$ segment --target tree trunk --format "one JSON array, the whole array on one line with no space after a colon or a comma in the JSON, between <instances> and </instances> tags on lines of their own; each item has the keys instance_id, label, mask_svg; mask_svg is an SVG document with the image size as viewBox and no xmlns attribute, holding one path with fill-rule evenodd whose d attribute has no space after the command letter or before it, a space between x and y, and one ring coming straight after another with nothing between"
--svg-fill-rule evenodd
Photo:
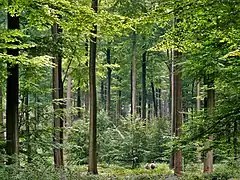
<instances>
[{"instance_id":1,"label":"tree trunk","mask_svg":"<svg viewBox=\"0 0 240 180\"><path fill-rule=\"evenodd\" d=\"M90 100L89 95L89 87L88 83L89 85L89 81L86 86L88 87L86 87L87 89L84 96L85 106L85 114L87 115L89 111L89 104ZM88 50L88 41L86 38L85 47L85 56L88 58L89 55ZM88 68L89 65L88 60L87 60L85 64Z\"/></svg>"},{"instance_id":2,"label":"tree trunk","mask_svg":"<svg viewBox=\"0 0 240 180\"><path fill-rule=\"evenodd\" d=\"M66 103L67 109L67 114L66 123L66 127L71 127L72 123L72 114L71 110L72 106L72 80L71 76L68 76L68 80L67 93L67 105Z\"/></svg>"},{"instance_id":3,"label":"tree trunk","mask_svg":"<svg viewBox=\"0 0 240 180\"><path fill-rule=\"evenodd\" d=\"M162 117L162 105L161 94L161 90L159 87L158 92L158 114L159 112L158 116L161 117Z\"/></svg>"},{"instance_id":4,"label":"tree trunk","mask_svg":"<svg viewBox=\"0 0 240 180\"><path fill-rule=\"evenodd\" d=\"M102 78L101 83L101 104L104 106L101 108L106 109L105 96L105 92L104 81Z\"/></svg>"},{"instance_id":5,"label":"tree trunk","mask_svg":"<svg viewBox=\"0 0 240 180\"><path fill-rule=\"evenodd\" d=\"M97 168L97 122L97 106L96 87L96 64L97 36L96 38L97 32L97 27L98 26L94 25L94 30L93 28L92 33L90 45L90 57L89 72L89 76L90 96L90 118L89 137L89 150L88 169L88 173L92 174L96 174L98 173ZM92 8L94 9L95 13L97 13L98 7L98 0L92 0Z\"/></svg>"},{"instance_id":6,"label":"tree trunk","mask_svg":"<svg viewBox=\"0 0 240 180\"><path fill-rule=\"evenodd\" d=\"M58 50L56 50L54 56L55 56L54 60L53 60L56 65L58 65L53 68L53 98L54 118L54 140L53 140L55 145L53 150L54 152L54 163L56 168L63 168L64 163L63 162L63 149L58 146L62 146L63 142L63 126L64 126L62 114L63 106L62 101L63 97L63 93L62 72L62 58ZM58 35L61 31L56 23L55 23L53 27L52 28L52 32L54 39L54 41L59 43Z\"/></svg>"},{"instance_id":7,"label":"tree trunk","mask_svg":"<svg viewBox=\"0 0 240 180\"><path fill-rule=\"evenodd\" d=\"M6 95L7 93L6 106L6 128L7 134L6 141L7 139L6 148L6 152L8 156L11 156L18 153L18 146L19 142L18 131L18 104L19 99L18 95L19 91L19 71L18 64L14 64L8 63L7 66L7 71L8 75L7 80L7 90ZM8 13L8 28L9 30L20 29L20 26L19 17L15 16L16 15L12 16ZM8 55L16 56L20 55L18 49L8 49L7 52ZM15 163L16 159L14 159L10 157L8 160L7 164L11 164Z\"/></svg>"},{"instance_id":8,"label":"tree trunk","mask_svg":"<svg viewBox=\"0 0 240 180\"><path fill-rule=\"evenodd\" d=\"M118 96L116 108L116 119L118 123L119 118L120 120L121 110L121 91L119 88L118 92ZM118 78L119 82L119 87L121 83L121 80L122 79Z\"/></svg>"},{"instance_id":9,"label":"tree trunk","mask_svg":"<svg viewBox=\"0 0 240 180\"><path fill-rule=\"evenodd\" d=\"M110 115L111 99L111 73L112 71L110 67L108 67L107 70L107 87L106 100L107 98L106 103L106 110L109 117ZM111 63L110 49L108 47L107 52L107 64L110 65Z\"/></svg>"},{"instance_id":10,"label":"tree trunk","mask_svg":"<svg viewBox=\"0 0 240 180\"><path fill-rule=\"evenodd\" d=\"M77 102L78 114L78 118L81 119L82 118L81 107L81 91L80 87L78 87L77 92Z\"/></svg>"},{"instance_id":11,"label":"tree trunk","mask_svg":"<svg viewBox=\"0 0 240 180\"><path fill-rule=\"evenodd\" d=\"M157 106L155 93L155 89L153 81L151 81L152 95L153 101L154 113L154 117L157 117Z\"/></svg>"},{"instance_id":12,"label":"tree trunk","mask_svg":"<svg viewBox=\"0 0 240 180\"><path fill-rule=\"evenodd\" d=\"M147 97L146 82L146 62L147 54L146 50L143 54L142 59L142 100L141 115L142 113L141 117L143 121L144 120L145 122L146 118L146 103Z\"/></svg>"},{"instance_id":13,"label":"tree trunk","mask_svg":"<svg viewBox=\"0 0 240 180\"><path fill-rule=\"evenodd\" d=\"M214 87L214 81L209 78L210 77L205 77L204 82L204 84L208 86L209 89L207 91L207 98L204 99L204 103L205 109L208 111L207 116L213 116L215 103L215 92L212 88ZM213 152L212 150L208 152L207 153L204 159L204 168L203 172L205 173L209 173L213 172ZM214 139L213 138L212 136L209 136L209 142L206 143L207 148L208 147L210 142Z\"/></svg>"},{"instance_id":14,"label":"tree trunk","mask_svg":"<svg viewBox=\"0 0 240 180\"><path fill-rule=\"evenodd\" d=\"M182 120L183 119L182 114L182 99L181 80L180 67L174 64L176 63L175 58L180 58L181 54L180 52L172 50L172 68L171 66L172 72L172 80L171 78L172 84L172 109L171 107L172 113L172 131L174 136L180 136L181 132ZM172 161L172 165L171 165L174 169L174 173L178 176L182 175L181 174L182 168L182 154L181 150L177 150L177 151L173 153Z\"/></svg>"},{"instance_id":15,"label":"tree trunk","mask_svg":"<svg viewBox=\"0 0 240 180\"><path fill-rule=\"evenodd\" d=\"M136 61L136 45L137 47L136 40L136 34L137 33L133 32L132 39L132 44L133 42L132 47L132 114L134 119L137 115L137 104L136 106L137 100L137 84L136 79L137 77Z\"/></svg>"}]
</instances>

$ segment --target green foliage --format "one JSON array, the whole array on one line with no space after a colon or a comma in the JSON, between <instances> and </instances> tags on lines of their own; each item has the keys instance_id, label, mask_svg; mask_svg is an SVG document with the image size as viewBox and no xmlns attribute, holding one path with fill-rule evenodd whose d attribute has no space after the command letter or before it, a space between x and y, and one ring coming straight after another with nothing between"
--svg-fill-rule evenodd
<instances>
[{"instance_id":1,"label":"green foliage","mask_svg":"<svg viewBox=\"0 0 240 180\"><path fill-rule=\"evenodd\" d=\"M150 162L155 159L158 162L167 162L168 160L165 155L165 151L170 148L164 145L169 141L169 138L164 138L168 136L168 125L166 119L153 119L146 127L141 120L137 120L134 122L129 119L123 119L119 120L117 125L113 120L106 116L104 112L101 112L98 116L98 154L99 162L111 164L114 163L118 163L127 165L131 165L133 162L133 158L137 157L137 163L144 162ZM69 148L67 156L70 164L86 164L88 155L88 123L84 120L79 120L75 122L68 135Z\"/></svg>"}]
</instances>

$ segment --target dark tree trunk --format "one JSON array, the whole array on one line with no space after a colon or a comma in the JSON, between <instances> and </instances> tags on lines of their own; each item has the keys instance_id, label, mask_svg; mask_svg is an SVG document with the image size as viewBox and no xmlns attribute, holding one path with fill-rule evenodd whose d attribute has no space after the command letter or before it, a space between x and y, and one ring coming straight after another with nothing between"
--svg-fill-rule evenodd
<instances>
[{"instance_id":1,"label":"dark tree trunk","mask_svg":"<svg viewBox=\"0 0 240 180\"><path fill-rule=\"evenodd\" d=\"M97 36L96 38L97 32L97 27L98 26L94 25L94 29L92 31L93 36L91 36L90 51L90 57L89 72L89 76L90 96L90 118L89 137L89 146L88 173L91 174L96 174L98 173L97 168L97 106L96 87L96 64ZM97 13L98 7L98 0L92 0L92 8L94 9L95 13Z\"/></svg>"},{"instance_id":2,"label":"dark tree trunk","mask_svg":"<svg viewBox=\"0 0 240 180\"><path fill-rule=\"evenodd\" d=\"M142 120L146 120L146 103L147 97L146 82L146 62L147 54L146 50L143 54L142 59L142 101L141 114L142 114L141 116Z\"/></svg>"},{"instance_id":3,"label":"dark tree trunk","mask_svg":"<svg viewBox=\"0 0 240 180\"><path fill-rule=\"evenodd\" d=\"M87 115L89 111L89 104L90 100L89 95L89 87L88 83L89 85L89 81L86 86L88 87L86 87L87 89L84 96L85 106L85 114ZM88 58L89 57L88 48L88 41L86 38L85 47L85 56ZM89 65L88 60L87 60L85 64L88 68Z\"/></svg>"},{"instance_id":4,"label":"dark tree trunk","mask_svg":"<svg viewBox=\"0 0 240 180\"><path fill-rule=\"evenodd\" d=\"M61 54L60 54L58 49L56 49L54 54L55 58L54 57L54 62L57 66L53 68L53 98L54 118L54 144L56 144L53 149L54 153L54 163L56 168L63 168L64 163L63 162L63 149L60 147L63 143L63 128L64 124L62 115L63 105L62 98L63 100L63 93L62 72L62 59ZM55 43L60 43L58 35L61 31L56 22L52 28L52 32L54 39ZM60 46L60 44L57 45Z\"/></svg>"},{"instance_id":5,"label":"dark tree trunk","mask_svg":"<svg viewBox=\"0 0 240 180\"><path fill-rule=\"evenodd\" d=\"M18 95L19 91L19 69L17 64L13 64L9 63L7 65L7 71L8 75L7 80L7 86L6 113L6 128L7 134L6 141L7 139L6 148L6 152L8 156L11 156L18 153L18 146L19 142L18 131L18 103L19 99ZM8 29L12 30L16 29L20 29L20 26L19 17L15 16L12 17L8 12ZM7 52L8 55L17 56L19 55L18 49L8 49ZM7 164L11 164L15 163L15 159L11 158L9 158Z\"/></svg>"},{"instance_id":6,"label":"dark tree trunk","mask_svg":"<svg viewBox=\"0 0 240 180\"><path fill-rule=\"evenodd\" d=\"M81 107L81 91L80 87L78 87L77 92L77 102L78 114L78 118L81 119L82 118Z\"/></svg>"},{"instance_id":7,"label":"dark tree trunk","mask_svg":"<svg viewBox=\"0 0 240 180\"><path fill-rule=\"evenodd\" d=\"M159 87L158 92L158 114L159 112L158 116L161 117L162 117L162 105L161 94L161 90Z\"/></svg>"},{"instance_id":8,"label":"dark tree trunk","mask_svg":"<svg viewBox=\"0 0 240 180\"><path fill-rule=\"evenodd\" d=\"M155 93L155 89L153 81L151 81L152 95L153 102L154 112L154 117L157 117L157 105Z\"/></svg>"},{"instance_id":9,"label":"dark tree trunk","mask_svg":"<svg viewBox=\"0 0 240 180\"><path fill-rule=\"evenodd\" d=\"M213 88L214 88L214 82L209 76L204 78L204 84L207 85L208 89L207 92L207 96L204 100L204 105L206 112L206 116L212 117L214 112L215 100L215 92ZM204 167L203 172L205 173L209 173L213 172L213 152L212 150L208 152L207 152L205 157L204 158ZM209 141L212 141L213 137L211 136L209 136ZM209 145L209 143L206 143L207 148Z\"/></svg>"},{"instance_id":10,"label":"dark tree trunk","mask_svg":"<svg viewBox=\"0 0 240 180\"><path fill-rule=\"evenodd\" d=\"M136 106L137 100L137 79L136 75L137 77L136 56L136 45L137 47L136 40L136 33L134 32L132 36L132 114L134 119L137 115L137 104Z\"/></svg>"},{"instance_id":11,"label":"dark tree trunk","mask_svg":"<svg viewBox=\"0 0 240 180\"><path fill-rule=\"evenodd\" d=\"M110 115L111 99L111 73L112 71L110 67L108 67L107 70L107 87L106 100L107 98L106 103L106 110L109 117ZM110 49L108 47L107 52L107 64L110 65L111 63Z\"/></svg>"}]
</instances>

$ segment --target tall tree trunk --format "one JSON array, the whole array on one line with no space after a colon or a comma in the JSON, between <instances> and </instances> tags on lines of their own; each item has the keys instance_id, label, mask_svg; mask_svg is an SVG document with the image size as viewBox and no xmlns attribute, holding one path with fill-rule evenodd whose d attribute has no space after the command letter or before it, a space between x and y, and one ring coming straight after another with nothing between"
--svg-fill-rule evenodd
<instances>
[{"instance_id":1,"label":"tall tree trunk","mask_svg":"<svg viewBox=\"0 0 240 180\"><path fill-rule=\"evenodd\" d=\"M178 135L179 137L181 133L182 119L183 119L182 114L182 99L181 80L180 68L178 65L174 65L176 64L175 58L178 59L180 58L181 54L180 52L172 50L172 80L171 78L172 84L172 129L173 135L177 137ZM177 150L177 151L173 153L172 164L172 165L174 169L174 173L178 176L182 175L181 174L182 168L182 154L181 150Z\"/></svg>"},{"instance_id":2,"label":"tall tree trunk","mask_svg":"<svg viewBox=\"0 0 240 180\"><path fill-rule=\"evenodd\" d=\"M80 87L78 87L77 92L77 102L78 114L78 118L81 119L82 118L81 107L81 91Z\"/></svg>"},{"instance_id":3,"label":"tall tree trunk","mask_svg":"<svg viewBox=\"0 0 240 180\"><path fill-rule=\"evenodd\" d=\"M121 89L119 89L118 92L118 96L116 108L116 119L118 123L119 118L120 120L121 110ZM121 80L118 76L119 85L120 87L121 81Z\"/></svg>"},{"instance_id":4,"label":"tall tree trunk","mask_svg":"<svg viewBox=\"0 0 240 180\"><path fill-rule=\"evenodd\" d=\"M72 106L72 79L70 75L68 75L68 79L67 94L67 105L66 103L67 111L66 126L67 127L71 127L72 123L72 114L71 110Z\"/></svg>"},{"instance_id":5,"label":"tall tree trunk","mask_svg":"<svg viewBox=\"0 0 240 180\"><path fill-rule=\"evenodd\" d=\"M137 80L136 82L137 77L135 76L137 76L136 61L136 45L137 47L136 40L136 34L137 33L133 32L132 39L132 114L134 119L137 115L137 104L136 106L137 100Z\"/></svg>"},{"instance_id":6,"label":"tall tree trunk","mask_svg":"<svg viewBox=\"0 0 240 180\"><path fill-rule=\"evenodd\" d=\"M146 82L146 64L147 54L146 50L143 54L142 59L142 100L141 115L142 113L141 117L143 121L144 120L145 122L146 118L146 103L147 97Z\"/></svg>"},{"instance_id":7,"label":"tall tree trunk","mask_svg":"<svg viewBox=\"0 0 240 180\"><path fill-rule=\"evenodd\" d=\"M158 116L161 117L162 117L162 105L161 94L161 90L159 87L158 92L158 114L159 112Z\"/></svg>"},{"instance_id":8,"label":"tall tree trunk","mask_svg":"<svg viewBox=\"0 0 240 180\"><path fill-rule=\"evenodd\" d=\"M204 84L208 86L207 95L207 96L204 100L204 106L207 111L207 116L208 116L212 117L214 112L215 100L215 92L213 88L214 86L214 81L210 79L209 75L208 77L205 77L204 82ZM205 173L209 173L213 172L213 152L212 150L208 152L204 158L204 167L203 172ZM209 145L209 144L213 139L212 135L211 137L210 135L208 141L206 144L207 148Z\"/></svg>"},{"instance_id":9,"label":"tall tree trunk","mask_svg":"<svg viewBox=\"0 0 240 180\"><path fill-rule=\"evenodd\" d=\"M89 93L89 87L88 83L89 85L89 81L86 86L88 87L86 87L87 89L84 96L85 106L85 114L87 115L89 111L89 104L90 100ZM88 58L89 57L88 48L88 39L86 39L85 46L85 56ZM87 60L85 64L88 68L89 65L88 60Z\"/></svg>"},{"instance_id":10,"label":"tall tree trunk","mask_svg":"<svg viewBox=\"0 0 240 180\"><path fill-rule=\"evenodd\" d=\"M56 168L62 168L64 164L63 161L63 149L60 147L63 143L63 126L64 126L62 114L63 106L62 101L63 97L63 93L62 72L62 58L60 53L56 49L54 56L55 56L54 60L54 64L58 65L53 68L53 98L54 118L54 144L56 144L53 149L54 153L54 163ZM58 33L61 33L61 31L57 24L55 23L52 28L52 32L54 39L54 41L59 43L59 41ZM60 46L59 44L57 45Z\"/></svg>"},{"instance_id":11,"label":"tall tree trunk","mask_svg":"<svg viewBox=\"0 0 240 180\"><path fill-rule=\"evenodd\" d=\"M7 71L8 75L7 80L7 86L6 113L6 128L7 134L6 141L7 139L6 148L6 152L8 156L11 156L18 153L18 146L19 142L18 131L18 103L19 99L18 95L19 91L19 69L18 64L7 63ZM19 17L15 15L11 16L8 12L8 28L9 30L20 29L20 26ZM7 52L8 55L16 56L20 55L18 49L8 49ZM15 163L15 159L11 158L9 158L7 164L11 164ZM10 5L11 1L9 0Z\"/></svg>"},{"instance_id":12,"label":"tall tree trunk","mask_svg":"<svg viewBox=\"0 0 240 180\"><path fill-rule=\"evenodd\" d=\"M154 113L154 117L157 117L157 105L156 98L155 93L156 95L155 90L155 89L153 81L151 81L152 95L153 101Z\"/></svg>"},{"instance_id":13,"label":"tall tree trunk","mask_svg":"<svg viewBox=\"0 0 240 180\"><path fill-rule=\"evenodd\" d=\"M109 117L110 115L111 99L111 73L112 71L110 67L108 67L107 70L107 87L106 100L107 98L106 103L106 110ZM111 63L110 49L108 47L107 52L107 64L110 65Z\"/></svg>"},{"instance_id":14,"label":"tall tree trunk","mask_svg":"<svg viewBox=\"0 0 240 180\"><path fill-rule=\"evenodd\" d=\"M90 118L89 137L89 150L88 169L88 173L92 174L96 174L98 173L97 168L97 106L96 87L96 61L97 39L96 34L97 36L97 27L98 26L94 25L94 29L92 31L93 36L91 36L90 49L90 55L89 74L90 96ZM98 10L98 0L92 0L92 7L94 10L96 14Z\"/></svg>"},{"instance_id":15,"label":"tall tree trunk","mask_svg":"<svg viewBox=\"0 0 240 180\"><path fill-rule=\"evenodd\" d=\"M151 118L151 102L149 97L148 99L148 107L147 118L149 122Z\"/></svg>"}]
</instances>

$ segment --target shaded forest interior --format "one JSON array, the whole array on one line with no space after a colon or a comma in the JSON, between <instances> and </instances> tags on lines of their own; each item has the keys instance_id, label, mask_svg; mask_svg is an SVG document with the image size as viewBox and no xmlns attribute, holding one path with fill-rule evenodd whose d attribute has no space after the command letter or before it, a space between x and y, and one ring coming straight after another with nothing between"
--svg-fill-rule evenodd
<instances>
[{"instance_id":1,"label":"shaded forest interior","mask_svg":"<svg viewBox=\"0 0 240 180\"><path fill-rule=\"evenodd\" d=\"M223 179L240 178L239 142L240 94L240 39L240 3L236 0L214 0L210 1L180 0L100 0L1 0L0 6L0 179L6 180L17 179L65 179L184 179Z\"/></svg>"}]
</instances>

